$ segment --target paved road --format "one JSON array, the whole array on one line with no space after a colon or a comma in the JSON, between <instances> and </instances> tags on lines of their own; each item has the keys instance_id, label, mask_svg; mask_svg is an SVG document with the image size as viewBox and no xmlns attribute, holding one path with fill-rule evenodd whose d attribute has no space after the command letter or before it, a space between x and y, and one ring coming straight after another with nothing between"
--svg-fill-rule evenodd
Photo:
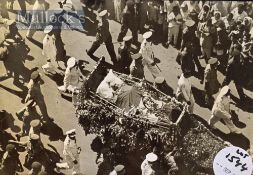
<instances>
[{"instance_id":1,"label":"paved road","mask_svg":"<svg viewBox=\"0 0 253 175\"><path fill-rule=\"evenodd\" d=\"M51 150L53 149L47 145L49 144L56 148L59 154L62 155L63 145L62 139L64 132L75 127L77 130L77 141L82 149L80 160L81 160L81 169L84 174L91 175L95 175L97 171L97 167L95 163L96 154L90 149L90 144L94 136L92 135L85 136L85 133L79 125L74 113L75 113L72 103L61 97L57 90L57 85L55 81L44 75L43 76L44 84L42 87L42 91L44 95L49 115L55 119L55 125L48 127L47 129L51 136L43 135L42 139L47 149ZM89 48L93 40L95 39L93 34L96 28L85 28L90 31L88 35L79 31L63 30L62 36L68 56L73 56L79 59L88 61L89 63L86 68L88 70L92 70L95 62L86 55L85 50ZM0 82L0 107L11 113L15 121L11 120L12 126L8 131L14 135L21 123L14 114L18 110L22 107L21 98L14 92L22 90L13 85L13 79L7 79L7 80ZM163 47L159 44L154 46L154 51L157 58L161 61L158 65L162 70L168 84L175 90L177 83L177 76L180 75L180 69L175 60L177 54L177 50L171 47L167 49ZM250 109L242 109L236 106L232 106L238 116L240 122L238 122L242 128L243 136L237 136L225 135L228 133L228 129L221 123L217 125L220 130L225 133L224 137L234 143L245 145L249 145L248 140L253 140L252 134L253 129L251 126L253 116L252 113L246 112ZM28 59L24 61L23 65L29 69L37 66L40 67L47 62L41 53L41 48L27 40L26 43L31 49ZM192 80L194 86L196 87L194 91L197 104L194 112L205 120L208 120L210 116L210 110L206 108L202 107L200 97L204 86L200 84L198 79L193 77ZM111 20L110 24L113 40L115 42L120 29L120 25L116 22ZM95 54L98 56L104 55L108 60L109 56L106 50L105 46L101 46ZM44 36L43 32L39 31L34 35L34 39L41 43ZM58 5L56 1L50 0L50 9L56 9ZM81 3L77 0L73 0L76 8L82 10ZM231 84L232 92L237 98L238 96L234 84ZM150 73L146 70L146 75L151 82L152 80ZM19 5L16 1L13 9L19 9ZM245 93L252 98L253 98L252 92L248 91ZM25 37L26 30L23 30L19 32ZM219 73L219 81L223 80L223 75ZM1 63L0 68L0 73L4 72ZM25 153L21 153L22 160L24 160ZM11 18L15 16L15 13L10 13ZM115 50L120 46L115 43ZM27 7L31 10L31 5ZM69 172L65 172L66 174L70 174ZM205 66L204 62L201 63ZM19 66L17 69L21 69Z\"/></svg>"}]
</instances>

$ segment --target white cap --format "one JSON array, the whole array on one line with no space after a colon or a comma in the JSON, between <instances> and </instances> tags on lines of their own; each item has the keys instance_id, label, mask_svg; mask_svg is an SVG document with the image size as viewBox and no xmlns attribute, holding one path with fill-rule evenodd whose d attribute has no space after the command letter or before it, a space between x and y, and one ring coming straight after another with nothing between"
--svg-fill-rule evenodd
<instances>
[{"instance_id":1,"label":"white cap","mask_svg":"<svg viewBox=\"0 0 253 175\"><path fill-rule=\"evenodd\" d=\"M152 32L151 31L147 31L149 32L145 32L143 35L143 38L146 39L150 38L152 36Z\"/></svg>"},{"instance_id":2,"label":"white cap","mask_svg":"<svg viewBox=\"0 0 253 175\"><path fill-rule=\"evenodd\" d=\"M53 29L53 25L49 25L45 27L44 32L46 34L50 33Z\"/></svg>"},{"instance_id":3,"label":"white cap","mask_svg":"<svg viewBox=\"0 0 253 175\"><path fill-rule=\"evenodd\" d=\"M149 162L155 162L158 158L158 156L156 154L152 153L148 153L146 156L146 160Z\"/></svg>"},{"instance_id":4,"label":"white cap","mask_svg":"<svg viewBox=\"0 0 253 175\"><path fill-rule=\"evenodd\" d=\"M224 96L226 93L227 95L227 93L229 90L230 89L229 86L226 86L222 87L222 88L220 92L219 96Z\"/></svg>"},{"instance_id":5,"label":"white cap","mask_svg":"<svg viewBox=\"0 0 253 175\"><path fill-rule=\"evenodd\" d=\"M125 36L123 39L123 41L129 41L134 37L130 36Z\"/></svg>"},{"instance_id":6,"label":"white cap","mask_svg":"<svg viewBox=\"0 0 253 175\"><path fill-rule=\"evenodd\" d=\"M192 27L195 23L195 21L194 21L190 19L191 20L186 20L185 25L189 27Z\"/></svg>"},{"instance_id":7,"label":"white cap","mask_svg":"<svg viewBox=\"0 0 253 175\"><path fill-rule=\"evenodd\" d=\"M13 39L5 39L3 43L5 46L9 46L15 42Z\"/></svg>"},{"instance_id":8,"label":"white cap","mask_svg":"<svg viewBox=\"0 0 253 175\"><path fill-rule=\"evenodd\" d=\"M107 10L105 10L101 11L98 15L100 17L102 17L106 15L107 14Z\"/></svg>"},{"instance_id":9,"label":"white cap","mask_svg":"<svg viewBox=\"0 0 253 175\"><path fill-rule=\"evenodd\" d=\"M73 130L66 131L66 135L76 134L74 133L76 133L76 129L71 129Z\"/></svg>"},{"instance_id":10,"label":"white cap","mask_svg":"<svg viewBox=\"0 0 253 175\"><path fill-rule=\"evenodd\" d=\"M70 57L67 62L67 67L72 68L76 63L76 58L72 57Z\"/></svg>"}]
</instances>

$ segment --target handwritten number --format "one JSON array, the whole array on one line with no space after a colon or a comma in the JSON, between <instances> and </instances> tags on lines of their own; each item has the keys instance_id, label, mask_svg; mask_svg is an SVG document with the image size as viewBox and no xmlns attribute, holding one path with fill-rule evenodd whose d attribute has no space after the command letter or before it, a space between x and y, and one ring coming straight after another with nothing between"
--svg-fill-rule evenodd
<instances>
[{"instance_id":1,"label":"handwritten number","mask_svg":"<svg viewBox=\"0 0 253 175\"><path fill-rule=\"evenodd\" d=\"M242 165L241 171L249 170L247 169L249 168L245 167L246 165L246 163Z\"/></svg>"}]
</instances>

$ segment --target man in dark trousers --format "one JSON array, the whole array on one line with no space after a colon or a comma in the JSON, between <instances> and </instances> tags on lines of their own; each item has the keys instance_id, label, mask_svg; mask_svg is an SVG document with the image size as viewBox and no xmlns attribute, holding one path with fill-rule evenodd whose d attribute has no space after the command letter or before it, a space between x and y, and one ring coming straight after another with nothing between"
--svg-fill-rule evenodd
<instances>
[{"instance_id":1,"label":"man in dark trousers","mask_svg":"<svg viewBox=\"0 0 253 175\"><path fill-rule=\"evenodd\" d=\"M100 17L99 20L98 26L97 28L96 41L94 41L90 49L85 51L87 52L87 53L91 58L94 57L94 52L99 48L102 43L105 43L107 50L111 58L111 60L113 63L114 65L116 62L116 55L114 49L114 47L112 41L112 37L109 30L109 23L107 19L107 10L104 10L100 12L98 16Z\"/></svg>"},{"instance_id":2,"label":"man in dark trousers","mask_svg":"<svg viewBox=\"0 0 253 175\"><path fill-rule=\"evenodd\" d=\"M234 49L228 63L227 69L226 76L223 82L223 86L227 85L232 81L234 81L238 94L241 100L244 101L246 97L243 91L243 86L245 78L245 69L244 60L241 54L242 50L242 46L239 44L235 44Z\"/></svg>"},{"instance_id":3,"label":"man in dark trousers","mask_svg":"<svg viewBox=\"0 0 253 175\"><path fill-rule=\"evenodd\" d=\"M23 171L23 168L20 161L19 157L19 153L18 153L16 148L14 144L9 144L6 146L6 150L3 155L0 168L0 174L7 175L12 175L16 174L17 170L19 172Z\"/></svg>"},{"instance_id":4,"label":"man in dark trousers","mask_svg":"<svg viewBox=\"0 0 253 175\"><path fill-rule=\"evenodd\" d=\"M118 39L116 39L120 42L122 42L124 37L127 33L128 29L130 29L132 33L133 39L133 44L139 43L138 42L138 38L137 21L137 14L134 5L135 5L133 1L132 0L128 0L126 3L126 10L122 15L122 23L121 30L118 36Z\"/></svg>"},{"instance_id":5,"label":"man in dark trousers","mask_svg":"<svg viewBox=\"0 0 253 175\"><path fill-rule=\"evenodd\" d=\"M183 31L182 37L181 50L182 51L190 43L192 46L191 50L192 54L192 57L195 64L197 68L200 75L203 75L204 70L199 61L198 57L201 53L200 48L200 42L195 33L196 30L197 32L197 24L192 20L187 20L185 23L186 27Z\"/></svg>"},{"instance_id":6,"label":"man in dark trousers","mask_svg":"<svg viewBox=\"0 0 253 175\"><path fill-rule=\"evenodd\" d=\"M132 36L125 36L123 39L124 42L123 43L119 48L118 51L118 55L116 67L116 71L127 74L130 74L130 66L132 62L131 54L130 50L131 51Z\"/></svg>"}]
</instances>

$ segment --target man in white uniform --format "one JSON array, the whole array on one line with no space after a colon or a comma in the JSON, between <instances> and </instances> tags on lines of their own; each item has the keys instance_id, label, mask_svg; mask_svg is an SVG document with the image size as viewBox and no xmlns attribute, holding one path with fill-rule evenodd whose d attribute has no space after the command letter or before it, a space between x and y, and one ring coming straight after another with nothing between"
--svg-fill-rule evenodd
<instances>
[{"instance_id":1,"label":"man in white uniform","mask_svg":"<svg viewBox=\"0 0 253 175\"><path fill-rule=\"evenodd\" d=\"M67 67L65 73L64 81L64 85L58 87L58 90L62 92L65 92L67 90L73 93L76 91L79 86L79 82L80 82L79 78L82 78L81 73L78 67L78 62L76 58L72 57L68 59L67 63Z\"/></svg>"},{"instance_id":2,"label":"man in white uniform","mask_svg":"<svg viewBox=\"0 0 253 175\"><path fill-rule=\"evenodd\" d=\"M53 31L53 27L54 26L50 25L45 28L44 32L46 35L43 40L43 46L42 55L46 56L47 62L46 64L42 66L43 71L46 73L53 67L51 62L56 60L57 51L55 43L56 38L52 31Z\"/></svg>"},{"instance_id":3,"label":"man in white uniform","mask_svg":"<svg viewBox=\"0 0 253 175\"><path fill-rule=\"evenodd\" d=\"M146 156L146 158L142 163L141 165L142 175L155 175L155 170L153 168L153 164L157 161L158 157L156 154L152 153L148 153Z\"/></svg>"},{"instance_id":4,"label":"man in white uniform","mask_svg":"<svg viewBox=\"0 0 253 175\"><path fill-rule=\"evenodd\" d=\"M192 86L191 82L189 78L191 77L191 71L186 69L181 75L178 81L178 88L177 86L176 96L179 101L186 102L189 106L189 113L193 114L194 105L195 101L193 96L191 88Z\"/></svg>"},{"instance_id":5,"label":"man in white uniform","mask_svg":"<svg viewBox=\"0 0 253 175\"><path fill-rule=\"evenodd\" d=\"M228 86L224 86L217 97L212 109L212 113L211 117L208 122L211 127L214 128L215 123L222 119L224 119L223 120L228 128L229 128L230 132L238 134L242 134L241 133L236 127L233 123L231 119L230 108L230 89Z\"/></svg>"},{"instance_id":6,"label":"man in white uniform","mask_svg":"<svg viewBox=\"0 0 253 175\"><path fill-rule=\"evenodd\" d=\"M57 168L56 172L59 172L59 169L65 168L66 169L73 169L72 174L73 175L75 175L80 174L80 170L79 155L81 151L81 148L77 146L76 139L76 130L74 129L67 131L66 134L67 135L64 142L64 147L63 154L65 157L66 163L56 163Z\"/></svg>"}]
</instances>

